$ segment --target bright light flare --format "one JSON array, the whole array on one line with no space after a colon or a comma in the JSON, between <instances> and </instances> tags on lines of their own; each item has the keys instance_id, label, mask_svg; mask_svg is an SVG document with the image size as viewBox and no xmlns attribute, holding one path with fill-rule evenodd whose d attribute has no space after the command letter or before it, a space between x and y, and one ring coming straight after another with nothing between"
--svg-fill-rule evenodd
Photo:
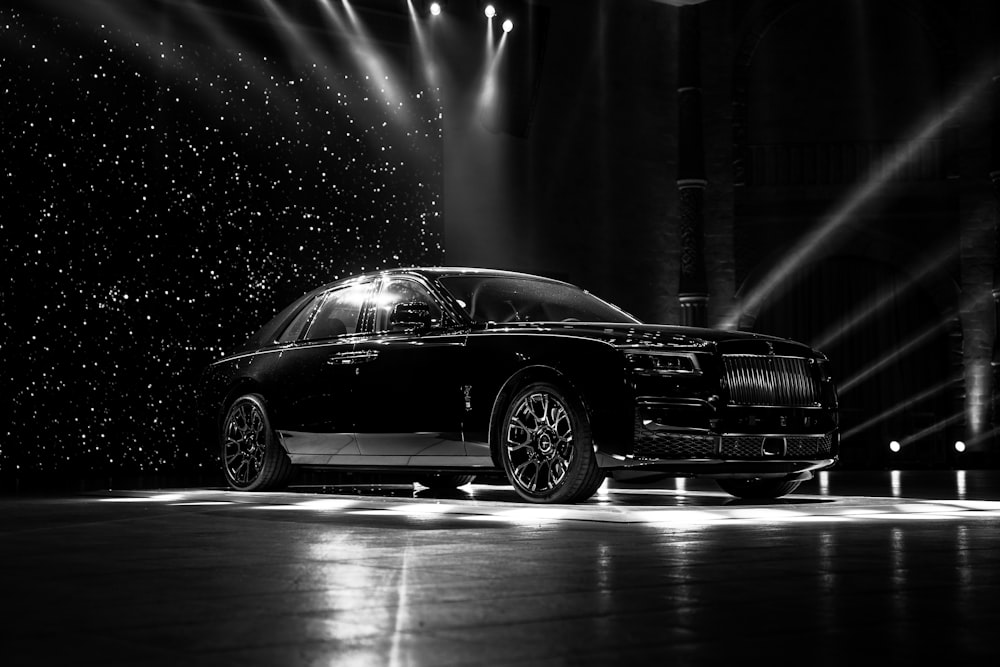
<instances>
[{"instance_id":1,"label":"bright light flare","mask_svg":"<svg viewBox=\"0 0 1000 667\"><path fill-rule=\"evenodd\" d=\"M509 19L505 19L502 24L502 29L504 33L510 33L513 29L513 22Z\"/></svg>"},{"instance_id":2,"label":"bright light flare","mask_svg":"<svg viewBox=\"0 0 1000 667\"><path fill-rule=\"evenodd\" d=\"M434 16L438 16L441 14L442 10L440 3L436 2L431 2L429 9L430 13Z\"/></svg>"},{"instance_id":3,"label":"bright light flare","mask_svg":"<svg viewBox=\"0 0 1000 667\"><path fill-rule=\"evenodd\" d=\"M487 4L484 10L485 17L489 19L493 19L496 15L496 8L491 4Z\"/></svg>"},{"instance_id":4,"label":"bright light flare","mask_svg":"<svg viewBox=\"0 0 1000 667\"><path fill-rule=\"evenodd\" d=\"M891 452L897 453L902 450L901 443L897 440L892 440L889 444L889 448Z\"/></svg>"},{"instance_id":5,"label":"bright light flare","mask_svg":"<svg viewBox=\"0 0 1000 667\"><path fill-rule=\"evenodd\" d=\"M956 452L961 453L966 451L966 443L960 440L959 440L954 443L954 448Z\"/></svg>"}]
</instances>

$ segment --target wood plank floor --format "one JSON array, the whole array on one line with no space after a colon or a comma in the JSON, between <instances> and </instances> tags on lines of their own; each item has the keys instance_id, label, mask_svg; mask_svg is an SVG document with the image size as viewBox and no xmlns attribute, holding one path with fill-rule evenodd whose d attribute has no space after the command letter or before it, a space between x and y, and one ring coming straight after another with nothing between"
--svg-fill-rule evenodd
<instances>
[{"instance_id":1,"label":"wood plank floor","mask_svg":"<svg viewBox=\"0 0 1000 667\"><path fill-rule=\"evenodd\" d=\"M0 496L0 589L7 613L0 627L2 665L616 665L706 665L769 661L813 665L874 664L994 664L1000 655L1000 472L978 471L834 472L823 474L786 499L767 503L734 501L704 481L663 480L647 486L611 484L590 502L574 506L540 507L518 503L510 487L471 485L451 494L435 495L405 487L299 487L282 493L242 494L215 489L112 490L69 495Z\"/></svg>"}]
</instances>

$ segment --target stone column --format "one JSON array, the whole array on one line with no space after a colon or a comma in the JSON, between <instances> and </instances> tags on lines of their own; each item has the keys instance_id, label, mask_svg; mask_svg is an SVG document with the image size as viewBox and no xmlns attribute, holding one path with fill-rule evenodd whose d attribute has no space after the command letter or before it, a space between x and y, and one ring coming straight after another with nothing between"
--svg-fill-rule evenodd
<instances>
[{"instance_id":1,"label":"stone column","mask_svg":"<svg viewBox=\"0 0 1000 667\"><path fill-rule=\"evenodd\" d=\"M990 177L997 206L994 212L994 258L992 292L994 316L994 337L991 363L992 373L992 395L990 421L990 426L994 429L1000 428L1000 374L1000 74L993 76L991 120L990 124L992 132L991 168ZM1000 437L994 432L991 455L994 461L1000 461Z\"/></svg>"},{"instance_id":2,"label":"stone column","mask_svg":"<svg viewBox=\"0 0 1000 667\"><path fill-rule=\"evenodd\" d=\"M681 253L679 291L682 324L690 326L705 326L707 322L707 284L705 272L703 203L706 184L702 135L702 121L700 75L700 10L698 6L684 6L679 9L678 54L678 183Z\"/></svg>"}]
</instances>

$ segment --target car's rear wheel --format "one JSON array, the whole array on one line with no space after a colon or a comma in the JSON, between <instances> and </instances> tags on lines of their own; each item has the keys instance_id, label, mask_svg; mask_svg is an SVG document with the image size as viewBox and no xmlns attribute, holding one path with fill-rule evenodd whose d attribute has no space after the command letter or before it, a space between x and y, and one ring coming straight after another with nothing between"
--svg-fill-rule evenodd
<instances>
[{"instance_id":1,"label":"car's rear wheel","mask_svg":"<svg viewBox=\"0 0 1000 667\"><path fill-rule=\"evenodd\" d=\"M222 464L227 483L234 489L244 491L256 491L280 488L288 481L292 468L291 463L272 430L264 399L259 394L247 394L238 398L230 405L223 423L221 438Z\"/></svg>"},{"instance_id":2,"label":"car's rear wheel","mask_svg":"<svg viewBox=\"0 0 1000 667\"><path fill-rule=\"evenodd\" d=\"M528 501L542 503L571 503L588 499L598 488L605 477L597 464L593 448L591 427L586 412L578 400L549 383L534 383L523 388L514 395L506 411L500 433L499 453L506 474L517 493Z\"/></svg>"},{"instance_id":3,"label":"car's rear wheel","mask_svg":"<svg viewBox=\"0 0 1000 667\"><path fill-rule=\"evenodd\" d=\"M784 496L796 490L801 485L801 480L789 480L781 478L757 478L753 479L720 479L716 480L719 487L724 491L736 497L744 499L772 499Z\"/></svg>"},{"instance_id":4,"label":"car's rear wheel","mask_svg":"<svg viewBox=\"0 0 1000 667\"><path fill-rule=\"evenodd\" d=\"M475 479L475 475L468 475L439 473L423 475L417 478L416 482L432 490L452 490L470 483Z\"/></svg>"}]
</instances>

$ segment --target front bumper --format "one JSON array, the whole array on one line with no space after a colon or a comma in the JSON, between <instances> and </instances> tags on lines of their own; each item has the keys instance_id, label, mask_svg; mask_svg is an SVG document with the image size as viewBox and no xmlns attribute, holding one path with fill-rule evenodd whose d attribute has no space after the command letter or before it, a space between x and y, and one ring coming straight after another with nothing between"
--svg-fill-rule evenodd
<instances>
[{"instance_id":1,"label":"front bumper","mask_svg":"<svg viewBox=\"0 0 1000 667\"><path fill-rule=\"evenodd\" d=\"M810 472L833 466L839 453L839 431L835 429L823 432L783 431L726 432L720 433L705 429L679 429L667 427L637 414L634 423L631 452L625 455L598 452L599 466L609 469L640 468L677 474L719 477L782 477Z\"/></svg>"}]
</instances>

